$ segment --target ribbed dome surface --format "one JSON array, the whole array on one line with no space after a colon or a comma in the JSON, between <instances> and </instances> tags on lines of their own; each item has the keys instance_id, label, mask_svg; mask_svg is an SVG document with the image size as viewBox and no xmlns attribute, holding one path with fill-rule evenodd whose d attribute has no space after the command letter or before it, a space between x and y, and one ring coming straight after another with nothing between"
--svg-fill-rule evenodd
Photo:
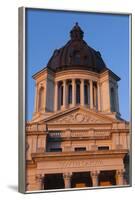
<instances>
[{"instance_id":1,"label":"ribbed dome surface","mask_svg":"<svg viewBox=\"0 0 135 200\"><path fill-rule=\"evenodd\" d=\"M59 49L55 50L51 58L48 63L47 67L53 70L53 71L57 71L69 69L85 69L93 71L99 72L105 69L105 64L102 58L101 59L101 54L93 49L94 48L89 47L85 41L83 39L83 32L79 26L78 27L78 23L76 23L76 24L70 32L70 34L71 40L67 42L67 44L63 47Z\"/></svg>"}]
</instances>

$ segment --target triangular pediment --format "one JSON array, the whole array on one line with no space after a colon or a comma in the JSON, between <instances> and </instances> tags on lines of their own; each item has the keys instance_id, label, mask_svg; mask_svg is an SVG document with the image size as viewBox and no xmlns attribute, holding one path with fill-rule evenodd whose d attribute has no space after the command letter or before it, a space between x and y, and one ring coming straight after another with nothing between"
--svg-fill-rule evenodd
<instances>
[{"instance_id":1,"label":"triangular pediment","mask_svg":"<svg viewBox=\"0 0 135 200\"><path fill-rule=\"evenodd\" d=\"M52 116L46 119L45 122L49 123L58 124L84 124L105 123L111 123L117 120L115 120L105 115L95 111L91 111L91 110L80 107L77 107L55 114Z\"/></svg>"}]
</instances>

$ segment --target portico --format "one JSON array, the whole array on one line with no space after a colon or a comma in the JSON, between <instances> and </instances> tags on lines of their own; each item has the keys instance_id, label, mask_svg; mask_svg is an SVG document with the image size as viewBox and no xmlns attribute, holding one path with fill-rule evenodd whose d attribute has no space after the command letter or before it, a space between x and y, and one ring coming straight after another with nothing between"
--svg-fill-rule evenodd
<instances>
[{"instance_id":1,"label":"portico","mask_svg":"<svg viewBox=\"0 0 135 200\"><path fill-rule=\"evenodd\" d=\"M33 162L31 162L31 168L35 163L37 167L36 172L39 175L36 175L35 182L35 186L39 185L38 186L38 190L42 190L43 187L47 189L54 189L58 188L61 189L66 188L87 187L96 187L108 185L123 185L124 181L124 171L123 158L126 152L125 150L116 150L118 151L90 152L92 151L79 153L77 152L72 152L70 156L68 152L58 153L45 153L33 154L32 157ZM30 171L28 168L28 178ZM31 178L27 180L29 182ZM59 183L57 185L57 179ZM62 159L65 157L67 159Z\"/></svg>"}]
</instances>

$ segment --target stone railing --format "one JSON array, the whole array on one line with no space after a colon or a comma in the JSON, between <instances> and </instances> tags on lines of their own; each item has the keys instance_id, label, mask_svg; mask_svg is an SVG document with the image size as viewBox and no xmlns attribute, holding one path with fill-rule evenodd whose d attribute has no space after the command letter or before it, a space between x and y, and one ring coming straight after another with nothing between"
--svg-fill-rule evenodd
<instances>
[{"instance_id":1,"label":"stone railing","mask_svg":"<svg viewBox=\"0 0 135 200\"><path fill-rule=\"evenodd\" d=\"M94 130L80 130L76 131L78 130L73 131L73 130L71 131L67 130L69 131L65 131L61 132L62 131L51 132L51 131L47 134L49 134L50 138L80 138L87 137L91 139L105 139L103 138L109 139L111 135L111 132L110 131Z\"/></svg>"}]
</instances>

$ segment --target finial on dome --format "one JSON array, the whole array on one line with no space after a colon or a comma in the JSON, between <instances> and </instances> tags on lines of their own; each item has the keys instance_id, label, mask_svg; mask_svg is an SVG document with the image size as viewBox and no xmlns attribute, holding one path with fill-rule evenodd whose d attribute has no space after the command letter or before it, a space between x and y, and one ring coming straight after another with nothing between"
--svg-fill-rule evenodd
<instances>
[{"instance_id":1,"label":"finial on dome","mask_svg":"<svg viewBox=\"0 0 135 200\"><path fill-rule=\"evenodd\" d=\"M76 22L74 27L73 28L70 32L71 39L74 40L79 40L83 39L83 36L84 32L83 32L78 24L78 22Z\"/></svg>"}]
</instances>

